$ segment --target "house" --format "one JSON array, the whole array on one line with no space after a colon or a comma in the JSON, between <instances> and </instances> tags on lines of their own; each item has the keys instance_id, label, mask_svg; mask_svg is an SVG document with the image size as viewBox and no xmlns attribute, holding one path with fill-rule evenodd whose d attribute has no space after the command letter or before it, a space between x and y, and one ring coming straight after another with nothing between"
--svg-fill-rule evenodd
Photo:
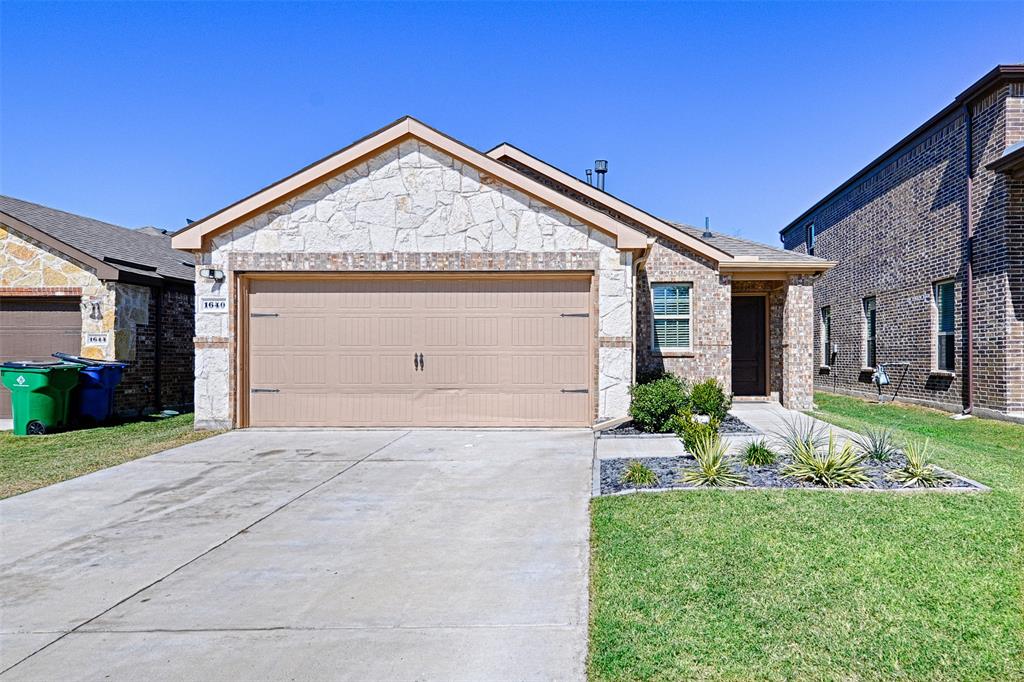
<instances>
[{"instance_id":1,"label":"house","mask_svg":"<svg viewBox=\"0 0 1024 682\"><path fill-rule=\"evenodd\" d=\"M164 408L182 409L191 406L193 389L194 268L189 254L172 249L169 236L144 233L7 196L0 196L0 360L49 360L52 352L65 352L95 359L122 360L129 364L115 394L114 411L121 415L134 415ZM0 418L9 418L11 406L7 389L0 389Z\"/></svg>"},{"instance_id":2,"label":"house","mask_svg":"<svg viewBox=\"0 0 1024 682\"><path fill-rule=\"evenodd\" d=\"M717 378L737 395L776 399L794 408L809 408L812 398L813 279L832 263L726 236L703 237L701 230L660 220L507 144L482 153L407 117L177 232L172 245L196 255L196 428L268 426L589 426L626 416L630 386L638 375L667 370L689 379Z\"/></svg>"},{"instance_id":3,"label":"house","mask_svg":"<svg viewBox=\"0 0 1024 682\"><path fill-rule=\"evenodd\" d=\"M960 94L951 103L780 231L785 249L826 258L840 263L815 284L817 389L850 393L876 394L871 378L875 365L887 363L892 383L883 390L891 396L899 384L898 398L949 410L975 412L987 416L1024 419L1024 65L998 66Z\"/></svg>"}]
</instances>

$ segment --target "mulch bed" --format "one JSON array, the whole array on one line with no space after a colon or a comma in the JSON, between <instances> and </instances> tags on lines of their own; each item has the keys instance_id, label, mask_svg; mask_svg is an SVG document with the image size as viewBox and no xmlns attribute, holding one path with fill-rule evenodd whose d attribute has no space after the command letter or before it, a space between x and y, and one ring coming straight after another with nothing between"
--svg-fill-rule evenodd
<instances>
[{"instance_id":1,"label":"mulch bed","mask_svg":"<svg viewBox=\"0 0 1024 682\"><path fill-rule=\"evenodd\" d=\"M696 468L696 461L688 454L680 456L604 459L600 461L600 495L606 495L626 491L638 490L634 486L623 484L621 480L622 474L630 462L637 459L653 471L658 478L658 483L654 488L691 488L695 487L677 482L683 470ZM761 467L749 467L736 457L732 457L733 469L743 475L749 487L760 488L803 488L820 489L824 487L782 476L781 471L791 460L781 456L774 464ZM887 474L904 466L906 462L903 455L897 455L886 463L867 460L863 463L870 478L870 484L845 489L870 489L909 490L901 485L887 479ZM944 488L975 490L983 488L948 471L951 475Z\"/></svg>"},{"instance_id":2,"label":"mulch bed","mask_svg":"<svg viewBox=\"0 0 1024 682\"><path fill-rule=\"evenodd\" d=\"M674 434L654 434L643 431L635 427L631 421L613 428L600 432L598 437L674 437ZM719 430L720 435L730 435L759 434L758 430L733 415L729 414L721 424Z\"/></svg>"}]
</instances>

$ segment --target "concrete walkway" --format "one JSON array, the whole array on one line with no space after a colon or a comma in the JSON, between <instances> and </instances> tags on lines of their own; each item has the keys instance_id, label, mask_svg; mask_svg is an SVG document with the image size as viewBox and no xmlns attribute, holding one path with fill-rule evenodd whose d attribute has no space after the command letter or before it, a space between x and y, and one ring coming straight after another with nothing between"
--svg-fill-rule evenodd
<instances>
[{"instance_id":1,"label":"concrete walkway","mask_svg":"<svg viewBox=\"0 0 1024 682\"><path fill-rule=\"evenodd\" d=\"M4 680L78 679L415 680L583 679L587 641L588 509L593 438L590 431L237 431L0 502L0 661Z\"/></svg>"}]
</instances>

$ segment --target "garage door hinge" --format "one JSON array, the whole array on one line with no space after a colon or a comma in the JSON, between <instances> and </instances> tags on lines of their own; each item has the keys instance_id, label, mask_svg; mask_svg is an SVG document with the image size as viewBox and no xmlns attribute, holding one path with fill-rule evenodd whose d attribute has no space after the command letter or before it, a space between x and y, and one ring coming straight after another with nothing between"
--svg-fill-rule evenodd
<instances>
[{"instance_id":1,"label":"garage door hinge","mask_svg":"<svg viewBox=\"0 0 1024 682\"><path fill-rule=\"evenodd\" d=\"M254 318L263 317L278 317L278 313L250 313L250 317Z\"/></svg>"},{"instance_id":2,"label":"garage door hinge","mask_svg":"<svg viewBox=\"0 0 1024 682\"><path fill-rule=\"evenodd\" d=\"M564 388L559 390L563 393L588 393L589 389L585 388L569 389Z\"/></svg>"},{"instance_id":3,"label":"garage door hinge","mask_svg":"<svg viewBox=\"0 0 1024 682\"><path fill-rule=\"evenodd\" d=\"M280 389L272 388L253 388L249 390L252 393L278 393Z\"/></svg>"},{"instance_id":4,"label":"garage door hinge","mask_svg":"<svg viewBox=\"0 0 1024 682\"><path fill-rule=\"evenodd\" d=\"M584 318L589 317L589 313L561 313L559 317L580 317Z\"/></svg>"}]
</instances>

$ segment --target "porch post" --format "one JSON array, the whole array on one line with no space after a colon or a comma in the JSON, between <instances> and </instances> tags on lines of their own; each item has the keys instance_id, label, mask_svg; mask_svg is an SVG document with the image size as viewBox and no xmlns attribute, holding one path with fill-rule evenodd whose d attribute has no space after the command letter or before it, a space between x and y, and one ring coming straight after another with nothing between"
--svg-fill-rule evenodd
<instances>
[{"instance_id":1,"label":"porch post","mask_svg":"<svg viewBox=\"0 0 1024 682\"><path fill-rule=\"evenodd\" d=\"M813 288L810 277L803 275L790 275L787 282L785 301L783 312L783 353L782 390L781 401L785 407L797 410L811 409L813 402L814 329Z\"/></svg>"}]
</instances>

